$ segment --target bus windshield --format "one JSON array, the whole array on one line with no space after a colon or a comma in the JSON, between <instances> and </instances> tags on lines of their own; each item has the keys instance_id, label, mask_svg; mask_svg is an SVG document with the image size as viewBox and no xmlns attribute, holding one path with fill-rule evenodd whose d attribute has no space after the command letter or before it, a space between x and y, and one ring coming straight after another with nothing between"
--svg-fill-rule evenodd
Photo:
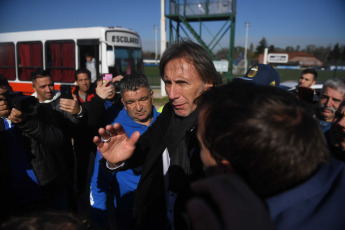
<instances>
[{"instance_id":1,"label":"bus windshield","mask_svg":"<svg viewBox=\"0 0 345 230\"><path fill-rule=\"evenodd\" d=\"M119 74L124 75L128 75L133 74L138 72L142 73L143 72L142 59L142 54L141 49L135 48L120 47L116 47L115 50L115 75Z\"/></svg>"}]
</instances>

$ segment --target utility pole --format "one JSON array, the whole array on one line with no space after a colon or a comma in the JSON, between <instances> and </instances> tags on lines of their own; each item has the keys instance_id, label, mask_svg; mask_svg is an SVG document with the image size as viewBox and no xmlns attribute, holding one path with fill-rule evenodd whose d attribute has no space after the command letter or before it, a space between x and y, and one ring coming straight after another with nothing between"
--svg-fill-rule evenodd
<instances>
[{"instance_id":1,"label":"utility pole","mask_svg":"<svg viewBox=\"0 0 345 230\"><path fill-rule=\"evenodd\" d=\"M246 72L248 68L248 60L247 56L248 40L248 30L250 26L250 22L245 22L246 33L245 40L245 48L244 59L244 63L245 71L243 72Z\"/></svg>"}]
</instances>

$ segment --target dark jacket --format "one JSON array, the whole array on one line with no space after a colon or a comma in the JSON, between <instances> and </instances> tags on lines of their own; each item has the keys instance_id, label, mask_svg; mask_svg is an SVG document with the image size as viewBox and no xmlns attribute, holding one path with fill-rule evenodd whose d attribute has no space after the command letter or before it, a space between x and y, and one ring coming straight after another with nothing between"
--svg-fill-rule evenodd
<instances>
[{"instance_id":1,"label":"dark jacket","mask_svg":"<svg viewBox=\"0 0 345 230\"><path fill-rule=\"evenodd\" d=\"M57 181L65 183L66 177L68 173L68 168L73 162L73 157L72 153L66 150L66 144L69 140L65 136L58 121L56 120L52 109L45 104L39 104L37 108L37 115L28 117L21 123L17 124L17 128L19 129L21 140L28 154L29 161L32 166L39 183L42 186L50 186L53 182ZM6 138L0 140L2 149L6 151L7 147ZM5 130L0 130L2 134ZM2 129L5 126L0 126ZM6 154L4 151L2 154Z\"/></svg>"},{"instance_id":2,"label":"dark jacket","mask_svg":"<svg viewBox=\"0 0 345 230\"><path fill-rule=\"evenodd\" d=\"M172 106L168 103L164 108L161 114L154 123L139 139L133 156L126 163L128 167L133 168L139 165L143 165L142 175L137 188L133 211L134 219L134 224L141 229L161 229L167 226L166 198L163 171L162 154L167 147L169 148L169 154L176 151L180 155L187 156L190 163L190 169L188 175L182 169L177 166L173 167L170 164L169 171L174 170L174 174L173 179L178 182L177 195L174 211L175 217L175 229L189 229L189 221L185 210L186 202L189 198L191 194L189 188L190 182L204 176L199 152L200 150L196 135L196 119L183 127L172 127L176 118ZM172 133L168 130L176 130ZM173 183L170 179L170 184Z\"/></svg>"},{"instance_id":3,"label":"dark jacket","mask_svg":"<svg viewBox=\"0 0 345 230\"><path fill-rule=\"evenodd\" d=\"M71 184L69 179L73 177L69 174L71 167L73 168L73 156L70 152L66 150L66 142L69 141L64 135L58 123L53 114L53 110L46 104L39 104L37 108L37 115L28 117L20 123L15 126L19 133L19 140L23 145L27 153L27 157L42 190L47 196L49 196L60 191L66 191ZM1 120L0 131L1 135L0 144L2 161L0 162L2 171L8 171L4 174L9 176L9 154L7 144L7 140L4 128L3 120ZM10 188L9 183L13 182L3 177L1 178L3 190ZM11 202L11 194L6 197L6 201ZM9 190L1 192L5 194L9 192Z\"/></svg>"},{"instance_id":4,"label":"dark jacket","mask_svg":"<svg viewBox=\"0 0 345 230\"><path fill-rule=\"evenodd\" d=\"M106 110L104 104L105 100L99 97L95 92L95 87L92 85L86 96L85 102L79 95L79 89L78 85L73 92L77 97L79 103L83 105L83 108L87 114L86 124L84 126L81 130L75 134L75 140L76 138L78 143L80 138L81 143L86 140L88 144L91 143L91 146L94 147L92 140L95 135L96 135L99 128L105 126L105 114Z\"/></svg>"},{"instance_id":5,"label":"dark jacket","mask_svg":"<svg viewBox=\"0 0 345 230\"><path fill-rule=\"evenodd\" d=\"M302 183L286 191L269 198L265 200L271 219L278 230L287 230L291 229L298 230L302 230L345 229L345 164L342 162L332 158L329 162L322 164L314 175Z\"/></svg>"}]
</instances>

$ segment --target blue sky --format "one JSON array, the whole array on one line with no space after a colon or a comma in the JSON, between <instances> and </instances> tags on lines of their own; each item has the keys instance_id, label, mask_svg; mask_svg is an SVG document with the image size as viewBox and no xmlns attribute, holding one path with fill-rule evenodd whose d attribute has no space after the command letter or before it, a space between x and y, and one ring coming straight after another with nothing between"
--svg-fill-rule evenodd
<instances>
[{"instance_id":1,"label":"blue sky","mask_svg":"<svg viewBox=\"0 0 345 230\"><path fill-rule=\"evenodd\" d=\"M98 26L120 26L132 29L138 32L142 39L144 51L154 51L155 41L154 25L160 25L160 0L100 0L96 1L84 0L61 0L57 1L37 0L0 0L0 32L8 32L28 30L83 27ZM317 0L237 0L237 13L235 37L235 45L244 46L245 38L245 22L249 20L248 42L256 47L261 39L265 37L269 45L284 48L289 45L295 47L299 44L303 49L306 45L313 44L319 46L333 46L337 43L345 45L345 0L331 0L325 1ZM211 29L207 23L205 25L215 36L223 22L219 23L210 23ZM225 48L229 40L225 40Z\"/></svg>"}]
</instances>

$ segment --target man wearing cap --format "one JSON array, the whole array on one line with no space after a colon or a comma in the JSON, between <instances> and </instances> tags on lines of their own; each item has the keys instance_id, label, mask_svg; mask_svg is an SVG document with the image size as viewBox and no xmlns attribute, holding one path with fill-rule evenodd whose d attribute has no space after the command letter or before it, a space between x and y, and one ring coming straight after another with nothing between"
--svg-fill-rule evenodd
<instances>
[{"instance_id":1,"label":"man wearing cap","mask_svg":"<svg viewBox=\"0 0 345 230\"><path fill-rule=\"evenodd\" d=\"M254 65L248 69L248 70L244 78L241 78L247 80L251 80L255 83L262 85L268 85L276 87L279 87L280 83L280 77L278 73L272 66L265 64L257 64L259 65Z\"/></svg>"}]
</instances>

